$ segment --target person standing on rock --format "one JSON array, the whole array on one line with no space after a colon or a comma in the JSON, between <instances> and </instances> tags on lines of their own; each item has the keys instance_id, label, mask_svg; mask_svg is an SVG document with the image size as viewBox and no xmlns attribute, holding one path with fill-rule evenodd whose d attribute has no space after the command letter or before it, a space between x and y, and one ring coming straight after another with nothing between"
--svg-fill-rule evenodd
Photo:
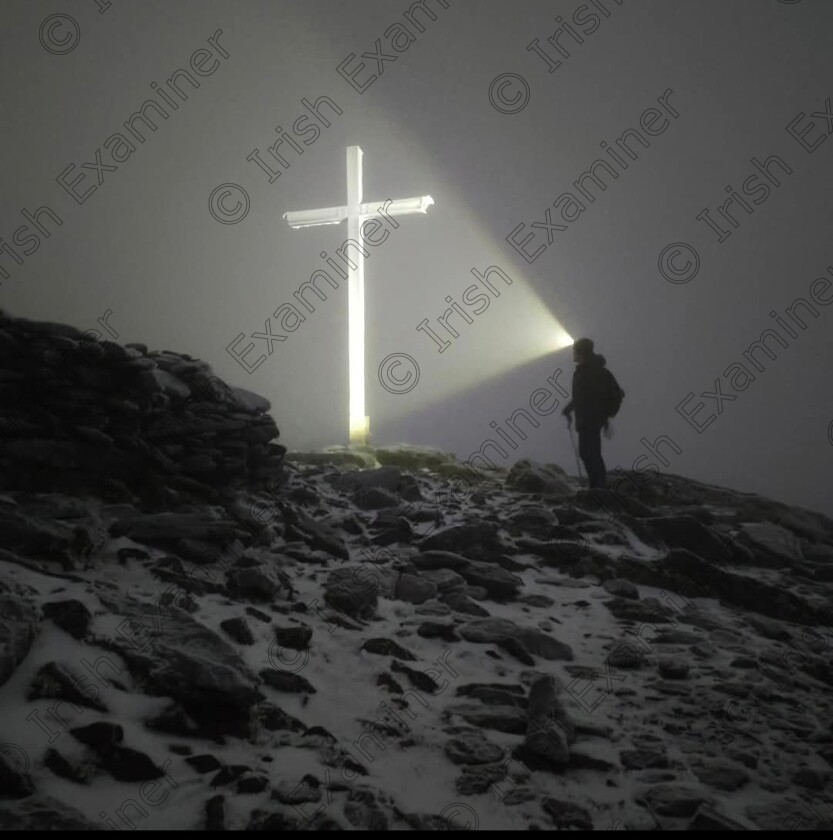
<instances>
[{"instance_id":1,"label":"person standing on rock","mask_svg":"<svg viewBox=\"0 0 833 840\"><path fill-rule=\"evenodd\" d=\"M575 411L576 424L579 440L579 455L586 469L590 488L604 488L606 483L606 470L601 451L601 431L609 429L609 420L618 412L624 393L611 372L607 369L605 357L594 352L594 342L588 338L581 338L573 343L573 357L576 364L572 382L572 399L561 413L567 417L568 426L572 426L572 415Z\"/></svg>"}]
</instances>

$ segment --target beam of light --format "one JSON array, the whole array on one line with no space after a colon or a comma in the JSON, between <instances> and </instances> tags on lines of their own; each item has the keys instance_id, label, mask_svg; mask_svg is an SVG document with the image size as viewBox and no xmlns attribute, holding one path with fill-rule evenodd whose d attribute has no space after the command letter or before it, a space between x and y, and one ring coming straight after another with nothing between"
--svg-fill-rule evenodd
<instances>
[{"instance_id":1,"label":"beam of light","mask_svg":"<svg viewBox=\"0 0 833 840\"><path fill-rule=\"evenodd\" d=\"M397 309L376 315L387 322L401 323L402 342L378 344L379 328L371 332L372 356L365 359L365 334L364 313L353 315L355 295L348 293L350 402L348 425L351 442L358 442L369 434L369 420L365 412L364 386L360 398L353 388L353 382L365 382L366 371L370 371L371 405L386 418L420 409L507 374L551 353L566 367L560 352L573 343L572 337L507 253L506 247L484 232L473 196L456 193L446 173L441 171L424 146L387 117L380 121L386 126L384 144L394 147L403 161L412 161L416 170L436 173L435 183L443 184L443 220L438 220L443 228L466 231L466 257L452 251L444 254L429 250L425 261L431 270L430 282L397 284ZM472 279L467 273L473 263L481 270L493 264L505 269L515 281L473 325L463 325L451 348L440 354L412 330L423 317L436 318L446 308L442 298L451 292L456 300ZM376 374L380 359L395 351L414 354L424 375L412 392L394 394L383 389ZM387 245L375 258L371 285L396 282L403 262L409 266L424 255L398 252ZM293 229L322 224L337 224L348 218L348 204L319 210L285 213L283 217ZM425 213L435 200L430 196L390 201L387 210L392 216L404 213ZM298 25L309 27L311 45L330 38L312 21L299 20ZM364 202L360 196L361 215L378 215L382 203ZM555 280L558 284L570 282L567 270ZM454 265L455 260L472 260L465 266ZM348 237L358 240L358 229ZM377 110L379 106L367 106L370 113ZM552 271L560 273L556 264Z\"/></svg>"}]
</instances>

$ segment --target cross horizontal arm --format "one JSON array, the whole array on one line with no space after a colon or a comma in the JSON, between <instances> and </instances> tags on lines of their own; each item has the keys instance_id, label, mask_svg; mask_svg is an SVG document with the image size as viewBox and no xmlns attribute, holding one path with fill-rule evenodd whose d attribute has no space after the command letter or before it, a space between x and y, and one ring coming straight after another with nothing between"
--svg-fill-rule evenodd
<instances>
[{"instance_id":1,"label":"cross horizontal arm","mask_svg":"<svg viewBox=\"0 0 833 840\"><path fill-rule=\"evenodd\" d=\"M430 206L435 203L431 195L404 199L379 201L363 204L361 212L363 216L374 217L384 214L392 216L405 215L417 213L425 214Z\"/></svg>"},{"instance_id":2,"label":"cross horizontal arm","mask_svg":"<svg viewBox=\"0 0 833 840\"><path fill-rule=\"evenodd\" d=\"M434 201L429 195L404 199L362 203L359 207L359 215L363 218L378 217L382 215L397 216L419 213L425 214ZM342 206L303 211L295 211L284 213L283 217L293 229L330 224L337 224L348 218L348 206Z\"/></svg>"},{"instance_id":3,"label":"cross horizontal arm","mask_svg":"<svg viewBox=\"0 0 833 840\"><path fill-rule=\"evenodd\" d=\"M304 227L339 223L347 218L347 206L333 207L312 210L287 212L283 214L283 217L293 229L303 228Z\"/></svg>"}]
</instances>

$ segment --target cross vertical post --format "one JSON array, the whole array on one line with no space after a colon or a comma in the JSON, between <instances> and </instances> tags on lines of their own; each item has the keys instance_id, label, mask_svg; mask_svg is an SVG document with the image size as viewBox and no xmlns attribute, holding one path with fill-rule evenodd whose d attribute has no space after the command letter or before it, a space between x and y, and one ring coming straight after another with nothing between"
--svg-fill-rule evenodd
<instances>
[{"instance_id":1,"label":"cross vertical post","mask_svg":"<svg viewBox=\"0 0 833 840\"><path fill-rule=\"evenodd\" d=\"M355 256L355 261L348 262L348 331L349 409L349 437L351 442L366 443L369 436L369 418L365 414L365 356L364 255L359 251ZM350 146L346 152L347 176L347 205L348 239L362 247L360 238L361 206L363 201L362 150L357 146Z\"/></svg>"}]
</instances>

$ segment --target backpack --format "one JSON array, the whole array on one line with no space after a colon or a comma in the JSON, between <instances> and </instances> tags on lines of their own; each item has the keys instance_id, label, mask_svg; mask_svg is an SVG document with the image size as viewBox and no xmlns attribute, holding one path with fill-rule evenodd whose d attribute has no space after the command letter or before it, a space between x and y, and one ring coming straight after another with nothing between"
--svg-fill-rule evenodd
<instances>
[{"instance_id":1,"label":"backpack","mask_svg":"<svg viewBox=\"0 0 833 840\"><path fill-rule=\"evenodd\" d=\"M625 393L621 388L612 373L605 367L606 378L605 405L604 411L606 418L611 418L615 416L620 409Z\"/></svg>"}]
</instances>

